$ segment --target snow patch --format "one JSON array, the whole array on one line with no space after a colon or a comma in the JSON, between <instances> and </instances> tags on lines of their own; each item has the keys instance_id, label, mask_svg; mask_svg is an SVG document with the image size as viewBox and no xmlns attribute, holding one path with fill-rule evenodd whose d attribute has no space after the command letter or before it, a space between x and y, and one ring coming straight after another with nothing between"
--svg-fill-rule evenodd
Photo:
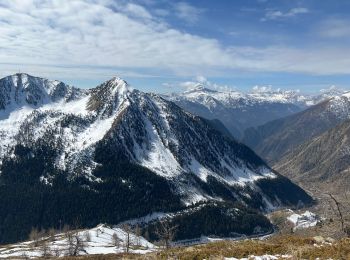
<instances>
[{"instance_id":1,"label":"snow patch","mask_svg":"<svg viewBox=\"0 0 350 260\"><path fill-rule=\"evenodd\" d=\"M294 226L294 230L307 228L311 227L316 226L320 219L317 215L309 211L305 211L304 213L300 214L295 213L291 215L288 217L287 218Z\"/></svg>"}]
</instances>

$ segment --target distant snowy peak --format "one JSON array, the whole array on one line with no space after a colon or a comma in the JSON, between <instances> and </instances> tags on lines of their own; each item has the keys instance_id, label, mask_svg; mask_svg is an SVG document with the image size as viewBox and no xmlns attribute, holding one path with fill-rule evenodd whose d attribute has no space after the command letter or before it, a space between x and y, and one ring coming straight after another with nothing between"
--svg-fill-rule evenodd
<instances>
[{"instance_id":1,"label":"distant snowy peak","mask_svg":"<svg viewBox=\"0 0 350 260\"><path fill-rule=\"evenodd\" d=\"M201 83L199 83L193 87L188 89L189 90L184 91L184 94L186 94L190 95L192 93L216 93L219 91L210 88L208 87L207 87Z\"/></svg>"},{"instance_id":2,"label":"distant snowy peak","mask_svg":"<svg viewBox=\"0 0 350 260\"><path fill-rule=\"evenodd\" d=\"M35 108L39 107L45 104L62 100L69 101L80 97L84 92L84 91L77 89L55 80L49 80L28 75L29 74L20 73L0 79L0 110L25 106L29 106Z\"/></svg>"},{"instance_id":3,"label":"distant snowy peak","mask_svg":"<svg viewBox=\"0 0 350 260\"><path fill-rule=\"evenodd\" d=\"M256 104L265 103L278 103L289 104L287 103L303 106L307 106L308 97L301 95L299 91L287 90L286 91L280 90L272 90L260 89L254 88L250 93L245 93L233 90L214 90L201 84L198 84L193 88L182 93L180 93L169 95L169 99L176 101L186 100L203 104L207 105L208 107L216 101L227 107L232 108L236 108L244 106L252 106Z\"/></svg>"},{"instance_id":4,"label":"distant snowy peak","mask_svg":"<svg viewBox=\"0 0 350 260\"><path fill-rule=\"evenodd\" d=\"M348 91L344 93L343 92L342 96L347 98L350 99L350 91Z\"/></svg>"},{"instance_id":5,"label":"distant snowy peak","mask_svg":"<svg viewBox=\"0 0 350 260\"><path fill-rule=\"evenodd\" d=\"M350 118L350 92L346 92L339 95L336 95L326 101L325 106L326 104L325 112L329 112L342 119L345 119Z\"/></svg>"},{"instance_id":6,"label":"distant snowy peak","mask_svg":"<svg viewBox=\"0 0 350 260\"><path fill-rule=\"evenodd\" d=\"M301 94L300 91L296 90L284 90L276 89L278 90L258 91L254 91L254 88L253 91L247 94L248 97L254 98L261 101L268 102L285 103L289 103L303 106L308 104L306 102L308 98L308 97Z\"/></svg>"},{"instance_id":7,"label":"distant snowy peak","mask_svg":"<svg viewBox=\"0 0 350 260\"><path fill-rule=\"evenodd\" d=\"M322 89L320 92L320 94L312 95L308 97L307 102L309 106L318 104L325 101L330 100L333 98L341 97L342 95L346 95L347 91L343 89L335 87L336 86L331 86L330 88L326 89Z\"/></svg>"},{"instance_id":8,"label":"distant snowy peak","mask_svg":"<svg viewBox=\"0 0 350 260\"><path fill-rule=\"evenodd\" d=\"M339 88L335 86L331 86L330 88L326 89L324 89L320 90L322 96L330 98L332 97L341 95L347 92L345 89Z\"/></svg>"},{"instance_id":9,"label":"distant snowy peak","mask_svg":"<svg viewBox=\"0 0 350 260\"><path fill-rule=\"evenodd\" d=\"M173 93L167 96L168 99L175 101L181 101L185 100L200 103L210 108L211 105L215 103L214 100L227 107L234 108L245 106L253 106L256 104L266 103L293 104L303 108L311 106L332 98L342 95L347 92L343 89L337 88L333 86L328 89L324 89L320 91L320 94L303 94L298 90L289 90L273 89L270 87L262 87L256 86L251 91L246 93L234 90L219 90L213 89L200 83L199 83L192 88L181 93ZM219 104L215 104L216 107Z\"/></svg>"}]
</instances>

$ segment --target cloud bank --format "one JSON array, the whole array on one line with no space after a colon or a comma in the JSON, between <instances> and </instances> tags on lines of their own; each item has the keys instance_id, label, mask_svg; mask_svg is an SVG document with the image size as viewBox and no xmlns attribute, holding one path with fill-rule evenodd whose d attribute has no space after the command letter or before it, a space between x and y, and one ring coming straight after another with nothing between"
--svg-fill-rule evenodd
<instances>
[{"instance_id":1,"label":"cloud bank","mask_svg":"<svg viewBox=\"0 0 350 260\"><path fill-rule=\"evenodd\" d=\"M218 40L188 33L174 28L164 18L165 12L158 9L151 9L150 5L142 5L135 2L106 0L73 0L69 1L53 0L3 0L0 4L0 69L5 70L12 66L32 70L36 68L45 68L48 73L56 70L70 74L85 72L87 78L95 76L93 71L104 71L108 74L112 71L141 77L167 75L183 76L202 75L210 76L219 75L228 76L242 71L255 72L292 72L312 74L350 74L350 59L343 55L348 51L348 47L336 48L293 48L286 46L253 47L245 46L225 45ZM200 19L201 11L183 1L172 7L179 11L175 14L184 21L195 22ZM308 11L300 8L283 13L270 14L270 18L294 16Z\"/></svg>"}]
</instances>

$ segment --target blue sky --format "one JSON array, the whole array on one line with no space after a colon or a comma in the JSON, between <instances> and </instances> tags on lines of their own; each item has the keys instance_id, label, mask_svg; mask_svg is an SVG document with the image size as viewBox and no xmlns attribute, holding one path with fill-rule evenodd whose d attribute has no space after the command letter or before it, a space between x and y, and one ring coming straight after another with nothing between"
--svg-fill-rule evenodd
<instances>
[{"instance_id":1,"label":"blue sky","mask_svg":"<svg viewBox=\"0 0 350 260\"><path fill-rule=\"evenodd\" d=\"M314 92L333 85L343 88L349 88L350 70L350 2L345 0L277 0L191 0L185 1L141 0L0 0L0 77L20 71L43 77L58 79L80 87L91 87L116 75L126 79L131 85L142 90L162 92L184 90L184 82L193 81L204 77L214 84L248 91L255 85L286 89L299 89L306 92Z\"/></svg>"}]
</instances>

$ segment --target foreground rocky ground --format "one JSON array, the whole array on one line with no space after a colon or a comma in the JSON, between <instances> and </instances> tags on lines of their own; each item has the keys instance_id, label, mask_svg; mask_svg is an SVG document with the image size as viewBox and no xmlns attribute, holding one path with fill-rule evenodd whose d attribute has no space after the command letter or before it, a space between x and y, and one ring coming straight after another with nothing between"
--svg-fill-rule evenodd
<instances>
[{"instance_id":1,"label":"foreground rocky ground","mask_svg":"<svg viewBox=\"0 0 350 260\"><path fill-rule=\"evenodd\" d=\"M201 245L181 247L176 247L166 250L161 250L147 253L142 255L133 253L113 253L101 255L97 254L93 255L78 256L50 257L39 257L34 259L88 260L96 259L100 260L125 259L220 259L235 260L239 259L250 260L298 259L350 259L350 238L342 238L338 240L329 237L317 236L312 237L296 231L294 234L276 234L268 238L256 239L249 239L237 241L219 241ZM10 259L29 259L22 256L7 258ZM307 231L312 233L321 227L314 227Z\"/></svg>"},{"instance_id":2,"label":"foreground rocky ground","mask_svg":"<svg viewBox=\"0 0 350 260\"><path fill-rule=\"evenodd\" d=\"M304 237L296 235L278 235L265 240L251 240L232 242L234 241L227 241L215 242L204 245L185 247L181 247L175 248L165 251L156 252L143 255L125 254L96 255L92 256L68 257L59 258L65 260L74 260L78 259L85 260L96 259L100 260L121 259L227 259L260 259L264 260L277 259L350 259L350 240L345 238L337 241L320 237L310 238L312 237Z\"/></svg>"}]
</instances>

